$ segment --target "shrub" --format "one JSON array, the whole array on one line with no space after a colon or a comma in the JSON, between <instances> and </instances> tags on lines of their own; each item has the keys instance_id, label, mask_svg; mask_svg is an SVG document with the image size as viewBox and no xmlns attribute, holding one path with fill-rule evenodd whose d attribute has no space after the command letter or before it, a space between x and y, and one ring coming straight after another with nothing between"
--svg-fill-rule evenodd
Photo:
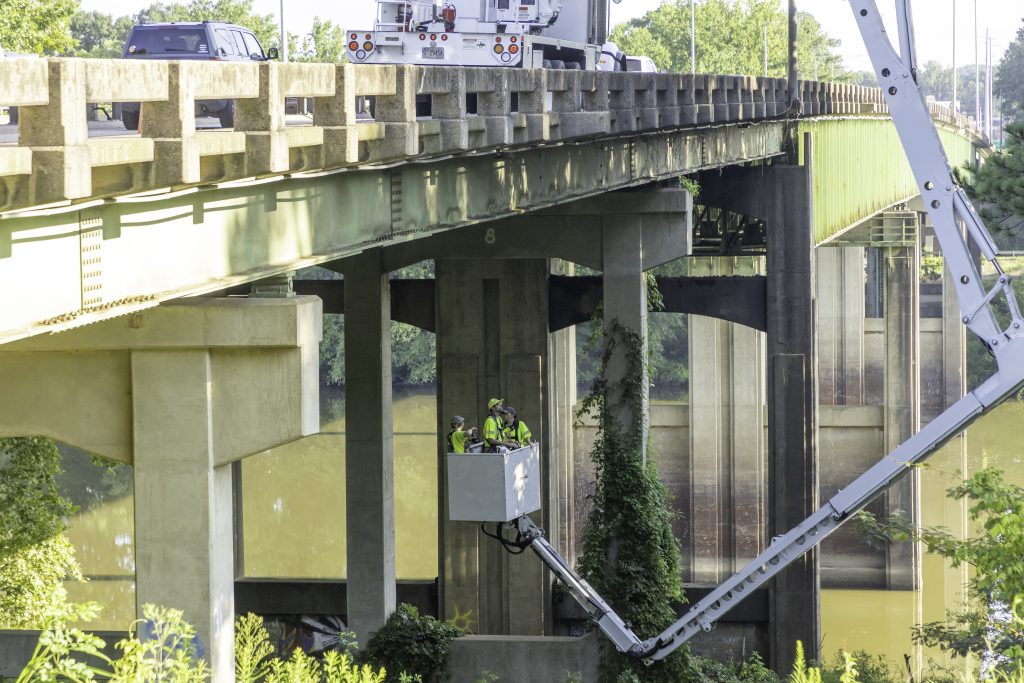
<instances>
[{"instance_id":1,"label":"shrub","mask_svg":"<svg viewBox=\"0 0 1024 683\"><path fill-rule=\"evenodd\" d=\"M383 668L388 671L403 671L408 674L421 676L424 681L442 680L447 677L446 667L452 640L462 635L462 631L456 627L419 613L418 609L412 605L402 604L370 639L364 652L360 653L360 660Z\"/></svg>"}]
</instances>

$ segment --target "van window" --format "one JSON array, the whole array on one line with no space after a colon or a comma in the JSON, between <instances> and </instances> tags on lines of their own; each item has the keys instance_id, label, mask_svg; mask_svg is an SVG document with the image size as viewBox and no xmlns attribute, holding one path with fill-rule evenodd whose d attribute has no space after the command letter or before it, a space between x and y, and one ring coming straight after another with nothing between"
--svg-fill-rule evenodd
<instances>
[{"instance_id":1,"label":"van window","mask_svg":"<svg viewBox=\"0 0 1024 683\"><path fill-rule=\"evenodd\" d=\"M128 43L127 54L148 54L210 54L209 46L205 29L153 28L134 29Z\"/></svg>"},{"instance_id":2,"label":"van window","mask_svg":"<svg viewBox=\"0 0 1024 683\"><path fill-rule=\"evenodd\" d=\"M246 48L246 53L251 57L255 56L261 59L265 59L265 55L257 39L251 33L242 33Z\"/></svg>"},{"instance_id":3,"label":"van window","mask_svg":"<svg viewBox=\"0 0 1024 683\"><path fill-rule=\"evenodd\" d=\"M245 56L249 54L245 46L241 31L232 29L231 34L234 40L236 47L236 54Z\"/></svg>"},{"instance_id":4,"label":"van window","mask_svg":"<svg viewBox=\"0 0 1024 683\"><path fill-rule=\"evenodd\" d=\"M223 48L227 55L237 55L238 53L233 40L228 30L217 28L216 33L218 47Z\"/></svg>"}]
</instances>

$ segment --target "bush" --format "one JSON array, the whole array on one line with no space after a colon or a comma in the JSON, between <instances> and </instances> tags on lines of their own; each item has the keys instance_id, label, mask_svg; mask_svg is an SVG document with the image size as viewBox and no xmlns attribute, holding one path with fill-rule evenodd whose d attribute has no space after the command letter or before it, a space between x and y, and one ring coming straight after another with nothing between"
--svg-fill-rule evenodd
<instances>
[{"instance_id":1,"label":"bush","mask_svg":"<svg viewBox=\"0 0 1024 683\"><path fill-rule=\"evenodd\" d=\"M462 631L456 627L419 613L416 607L403 603L370 639L364 652L360 653L360 660L389 671L403 671L410 675L419 675L425 681L442 680L447 677L446 667L452 640L462 635Z\"/></svg>"}]
</instances>

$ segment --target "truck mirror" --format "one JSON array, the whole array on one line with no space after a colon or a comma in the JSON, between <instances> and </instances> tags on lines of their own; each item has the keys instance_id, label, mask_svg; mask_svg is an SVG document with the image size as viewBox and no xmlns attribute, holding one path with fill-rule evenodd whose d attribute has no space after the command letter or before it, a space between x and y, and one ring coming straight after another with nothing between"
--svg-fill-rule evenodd
<instances>
[{"instance_id":1,"label":"truck mirror","mask_svg":"<svg viewBox=\"0 0 1024 683\"><path fill-rule=\"evenodd\" d=\"M275 60L279 59L279 51L277 47L272 47L267 50L267 60Z\"/></svg>"}]
</instances>

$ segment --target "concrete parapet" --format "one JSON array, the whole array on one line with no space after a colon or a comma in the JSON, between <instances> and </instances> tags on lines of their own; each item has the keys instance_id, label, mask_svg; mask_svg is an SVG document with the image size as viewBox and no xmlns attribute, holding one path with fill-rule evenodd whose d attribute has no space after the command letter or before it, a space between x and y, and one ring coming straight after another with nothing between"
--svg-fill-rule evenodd
<instances>
[{"instance_id":1,"label":"concrete parapet","mask_svg":"<svg viewBox=\"0 0 1024 683\"><path fill-rule=\"evenodd\" d=\"M196 62L129 60L23 59L0 63L0 89L5 103L23 106L18 148L5 148L0 159L0 211L46 203L259 176L324 169L604 135L624 135L698 125L756 121L787 113L786 80L742 75L675 74L414 66ZM857 86L800 81L803 116L885 114L886 107L880 90ZM140 144L116 139L88 142L86 103L142 101L142 136L153 142ZM236 133L196 131L194 112L196 99L234 99ZM287 126L284 98L314 97L313 126ZM983 141L973 121L933 102L928 106L936 120Z\"/></svg>"}]
</instances>

